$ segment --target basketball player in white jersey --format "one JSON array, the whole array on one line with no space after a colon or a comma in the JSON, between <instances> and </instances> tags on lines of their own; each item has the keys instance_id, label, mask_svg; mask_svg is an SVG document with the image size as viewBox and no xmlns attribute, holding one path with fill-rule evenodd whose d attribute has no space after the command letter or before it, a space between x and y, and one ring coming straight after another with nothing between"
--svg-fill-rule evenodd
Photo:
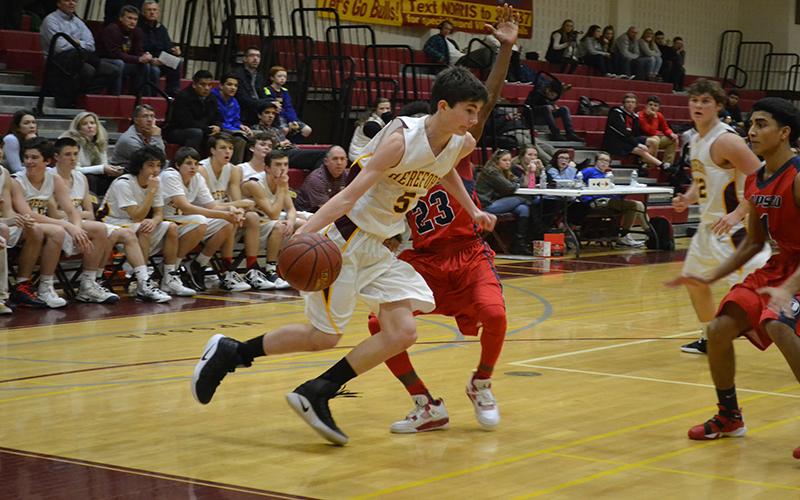
<instances>
[{"instance_id":1,"label":"basketball player in white jersey","mask_svg":"<svg viewBox=\"0 0 800 500\"><path fill-rule=\"evenodd\" d=\"M95 221L94 210L85 175L76 169L80 150L78 143L72 138L64 137L55 141L54 148L55 170L68 188L73 207L81 213L81 225L86 231L97 225L103 226L108 240L97 271L83 269L80 289L76 299L85 302L104 302L104 296L111 293L94 281L99 278L114 246L119 243L124 247L126 258L133 268L137 283L137 300L161 303L169 301L171 297L162 291L148 279L147 267L139 243L133 230L101 222ZM55 217L62 218L67 216L52 201L48 212Z\"/></svg>"},{"instance_id":2,"label":"basketball player in white jersey","mask_svg":"<svg viewBox=\"0 0 800 500\"><path fill-rule=\"evenodd\" d=\"M329 410L328 401L342 392L345 383L413 345L417 337L413 310L428 312L435 308L432 292L423 279L410 265L397 259L383 244L386 239L404 231L405 215L430 188L440 182L469 214L478 226L488 229L494 227L495 217L479 210L472 201L454 167L460 159L470 154L476 141L467 131L477 122L479 111L488 98L486 88L464 67L454 67L441 72L433 83L431 103L435 113L417 118L402 117L394 120L372 139L352 169L348 186L322 206L298 232L304 233L323 231L342 251L343 265L337 281L326 290L303 294L309 323L289 325L243 343L220 335L211 337L195 370L192 381L193 396L202 404L208 403L224 376L239 365L249 366L257 356L329 349L337 345L360 297L379 316L382 331L363 340L348 354L322 375L303 384L287 395L288 403L302 419L325 438L335 444L344 445L349 439L337 426Z\"/></svg>"},{"instance_id":3,"label":"basketball player in white jersey","mask_svg":"<svg viewBox=\"0 0 800 500\"><path fill-rule=\"evenodd\" d=\"M224 268L219 285L222 290L237 292L247 291L251 288L232 267L234 246L236 239L236 231L244 219L244 210L231 206L224 206L213 198L202 176L197 174L200 157L198 152L193 148L183 147L176 154L174 167L163 170L160 175L162 194L164 201L164 219L178 224L179 237L193 230L198 226L205 226L203 238L203 248L198 257L204 256L206 265L218 250L221 255L221 263Z\"/></svg>"},{"instance_id":4,"label":"basketball player in white jersey","mask_svg":"<svg viewBox=\"0 0 800 500\"><path fill-rule=\"evenodd\" d=\"M719 120L718 114L726 102L726 93L715 81L700 79L688 88L690 114L697 130L690 143L692 182L688 191L673 198L673 208L680 213L696 202L700 205L700 223L691 241L682 272L682 276L705 276L734 253L737 243L743 240L746 234L742 219L745 212L738 207L743 198L745 176L753 174L760 168L760 161L733 129ZM685 282L681 277L667 283L671 285L685 284L697 316L703 327L702 338L680 348L685 352L694 353L706 353L705 326L714 318L716 311L715 303L710 286L693 281ZM730 286L737 283L754 270L763 266L771 254L769 245L765 245L761 252L751 259L745 267L728 276Z\"/></svg>"},{"instance_id":5,"label":"basketball player in white jersey","mask_svg":"<svg viewBox=\"0 0 800 500\"><path fill-rule=\"evenodd\" d=\"M224 132L209 137L208 144L210 153L209 157L200 161L200 173L205 179L213 198L218 202L245 209L251 209L254 203L250 200L243 200L240 187L242 180L241 168L230 163L233 152L233 139L231 135Z\"/></svg>"}]
</instances>

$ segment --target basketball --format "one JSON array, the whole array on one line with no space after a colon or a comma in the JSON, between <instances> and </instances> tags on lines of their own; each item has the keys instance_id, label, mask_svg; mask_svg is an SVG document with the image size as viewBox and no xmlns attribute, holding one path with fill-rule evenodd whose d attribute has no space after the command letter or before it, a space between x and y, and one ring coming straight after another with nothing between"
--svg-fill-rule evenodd
<instances>
[{"instance_id":1,"label":"basketball","mask_svg":"<svg viewBox=\"0 0 800 500\"><path fill-rule=\"evenodd\" d=\"M337 278L341 269L342 257L339 248L328 238L317 233L304 233L291 237L280 252L278 258L278 273L294 288L301 291L317 291L329 287Z\"/></svg>"}]
</instances>

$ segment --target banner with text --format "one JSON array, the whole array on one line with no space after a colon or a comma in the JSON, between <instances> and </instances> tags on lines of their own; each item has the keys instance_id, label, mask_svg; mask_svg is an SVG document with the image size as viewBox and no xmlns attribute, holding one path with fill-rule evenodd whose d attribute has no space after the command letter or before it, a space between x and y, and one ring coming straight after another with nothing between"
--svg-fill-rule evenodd
<instances>
[{"instance_id":1,"label":"banner with text","mask_svg":"<svg viewBox=\"0 0 800 500\"><path fill-rule=\"evenodd\" d=\"M445 20L450 20L458 31L483 34L488 33L483 24L496 22L497 0L317 0L318 7L337 9L341 20L369 24L379 24L395 26L413 26L434 28ZM508 2L513 5L520 18L520 37L531 38L533 19L533 0L517 0Z\"/></svg>"}]
</instances>

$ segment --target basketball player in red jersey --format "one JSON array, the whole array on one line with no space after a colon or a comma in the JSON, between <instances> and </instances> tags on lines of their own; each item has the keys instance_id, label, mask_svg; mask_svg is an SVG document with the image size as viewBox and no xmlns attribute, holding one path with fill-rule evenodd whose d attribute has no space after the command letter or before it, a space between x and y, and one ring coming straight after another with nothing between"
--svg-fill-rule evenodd
<instances>
[{"instance_id":1,"label":"basketball player in red jersey","mask_svg":"<svg viewBox=\"0 0 800 500\"><path fill-rule=\"evenodd\" d=\"M800 301L800 232L796 228L800 215L800 157L795 156L791 148L800 135L800 115L790 102L779 98L764 98L753 104L749 134L753 151L765 160L765 165L754 175L748 176L745 186L745 199L749 212L747 237L731 257L712 272L708 278L686 277L687 281L711 283L738 269L760 250L770 236L781 251L772 255L765 266L749 274L742 283L734 286L721 302L715 319L708 326L708 357L711 374L719 399L719 412L711 419L690 429L688 433L690 439L701 440L743 436L747 431L737 400L734 382L735 370L734 339L743 334L759 349L764 350L774 342L789 364L796 378L800 381ZM794 457L800 459L800 446L794 452Z\"/></svg>"},{"instance_id":2,"label":"basketball player in red jersey","mask_svg":"<svg viewBox=\"0 0 800 500\"><path fill-rule=\"evenodd\" d=\"M406 216L412 235L413 249L402 252L398 257L412 265L432 289L437 307L432 313L454 317L462 334L476 337L481 329L481 355L477 369L467 384L466 393L473 404L478 422L484 429L493 429L501 420L491 388L491 375L502 348L506 331L506 313L502 290L493 262L494 253L482 239L479 230L467 214L440 184L430 190ZM442 399L434 399L413 368L408 353L404 351L386 361L387 366L404 385L414 401L414 408L406 418L391 425L391 432L410 433L447 428L449 418ZM502 90L518 28L512 8L507 5L498 10L498 22L492 33L501 43L500 51L486 83L489 99L480 112L477 123L469 131L474 137L479 138ZM468 156L458 164L457 170L475 203L479 204L474 188L472 168ZM372 315L369 322L370 333L374 335L380 331L378 319Z\"/></svg>"}]
</instances>

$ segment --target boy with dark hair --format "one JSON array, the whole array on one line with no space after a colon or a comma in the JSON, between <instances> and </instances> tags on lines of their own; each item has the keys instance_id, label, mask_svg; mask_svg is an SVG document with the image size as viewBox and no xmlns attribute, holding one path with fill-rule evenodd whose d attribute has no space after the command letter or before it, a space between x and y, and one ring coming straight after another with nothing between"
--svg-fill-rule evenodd
<instances>
[{"instance_id":1,"label":"boy with dark hair","mask_svg":"<svg viewBox=\"0 0 800 500\"><path fill-rule=\"evenodd\" d=\"M137 281L137 300L163 303L170 300L170 296L162 292L156 285L149 281L146 263L134 231L130 229L95 221L93 207L86 177L76 169L79 153L78 143L73 139L65 137L57 140L54 145L55 151L55 170L68 188L73 207L81 214L81 227L88 231L96 229L107 237L107 241L97 270L84 268L79 292L76 299L83 302L106 302L119 299L116 295L93 281L102 277L103 270L113 248L118 242L124 246L127 259L134 269L134 274ZM56 206L53 200L50 209L51 214L62 219L66 218L66 214Z\"/></svg>"},{"instance_id":2,"label":"boy with dark hair","mask_svg":"<svg viewBox=\"0 0 800 500\"><path fill-rule=\"evenodd\" d=\"M232 158L232 163L237 164L242 162L247 142L246 137L252 135L250 128L242 123L240 106L235 96L237 92L239 84L238 77L232 74L226 74L221 80L220 87L212 89L212 93L216 99L219 111L222 118L221 129L232 136L234 151Z\"/></svg>"},{"instance_id":3,"label":"boy with dark hair","mask_svg":"<svg viewBox=\"0 0 800 500\"><path fill-rule=\"evenodd\" d=\"M328 402L339 393L345 383L413 345L417 335L412 311L430 312L435 306L431 290L410 265L397 259L383 244L384 240L403 231L405 215L430 188L440 181L465 208L478 226L491 229L496 218L479 210L472 201L454 167L459 160L469 155L475 147L475 139L468 133L487 97L486 89L467 69L455 67L438 74L431 90L436 111L431 115L418 118L398 118L385 127L367 146L364 157L351 169L352 182L317 211L298 232L308 233L326 230L326 234L343 252L343 265L337 281L327 290L303 294L309 323L288 325L243 343L220 335L211 337L195 369L191 388L197 401L207 405L225 375L240 365L250 366L254 358L270 354L321 350L336 347L360 297L379 315L383 330L359 343L353 350L322 375L303 384L287 395L288 403L306 423L331 442L343 446L349 438L339 429L330 413Z\"/></svg>"},{"instance_id":4,"label":"boy with dark hair","mask_svg":"<svg viewBox=\"0 0 800 500\"><path fill-rule=\"evenodd\" d=\"M647 164L669 170L669 165L659 160L650 153L650 149L657 143L657 139L644 136L641 129L639 117L636 111L637 105L637 96L632 93L626 93L623 97L621 106L612 107L609 111L603 141L603 148L612 154L619 155L627 155L632 154L637 156Z\"/></svg>"},{"instance_id":5,"label":"boy with dark hair","mask_svg":"<svg viewBox=\"0 0 800 500\"><path fill-rule=\"evenodd\" d=\"M749 215L747 236L734 252L705 276L685 275L671 285L700 283L706 286L739 269L760 253L770 238L775 242L781 251L770 257L765 266L750 273L741 284L735 285L722 300L715 317L708 326L708 356L709 366L718 397L718 413L705 423L692 427L688 433L690 439L701 440L743 436L746 432L735 389L735 358L733 341L742 334L762 351L775 342L796 377L800 382L800 286L800 232L796 228L800 215L800 160L790 148L800 135L800 116L792 103L780 98L764 98L754 104L752 111L752 124L748 134L754 152L764 159L764 165L746 180L744 204ZM794 457L800 459L800 446L794 450Z\"/></svg>"},{"instance_id":6,"label":"boy with dark hair","mask_svg":"<svg viewBox=\"0 0 800 500\"><path fill-rule=\"evenodd\" d=\"M199 151L203 149L206 137L219 133L222 120L216 101L211 95L213 76L208 70L199 70L193 75L192 85L179 92L173 103L169 121L165 127L164 136L168 142L191 147Z\"/></svg>"},{"instance_id":7,"label":"boy with dark hair","mask_svg":"<svg viewBox=\"0 0 800 500\"><path fill-rule=\"evenodd\" d=\"M664 162L670 165L674 163L676 150L679 139L669 126L664 116L660 111L661 101L659 97L655 95L648 96L646 107L638 113L639 120L641 131L647 138L646 144L649 152L655 158L660 148L664 150Z\"/></svg>"},{"instance_id":8,"label":"boy with dark hair","mask_svg":"<svg viewBox=\"0 0 800 500\"><path fill-rule=\"evenodd\" d=\"M170 295L191 296L196 293L194 287L188 287L185 283L194 285L188 272L180 266L180 260L200 242L204 233L204 227L199 227L183 235L180 239L177 225L163 219L163 201L159 176L165 157L159 149L151 146L146 146L133 154L127 173L115 179L109 188L103 203L108 208L108 215L103 221L114 225L131 228L137 235L143 255L150 256L162 250L163 258L163 276L160 289Z\"/></svg>"}]
</instances>

